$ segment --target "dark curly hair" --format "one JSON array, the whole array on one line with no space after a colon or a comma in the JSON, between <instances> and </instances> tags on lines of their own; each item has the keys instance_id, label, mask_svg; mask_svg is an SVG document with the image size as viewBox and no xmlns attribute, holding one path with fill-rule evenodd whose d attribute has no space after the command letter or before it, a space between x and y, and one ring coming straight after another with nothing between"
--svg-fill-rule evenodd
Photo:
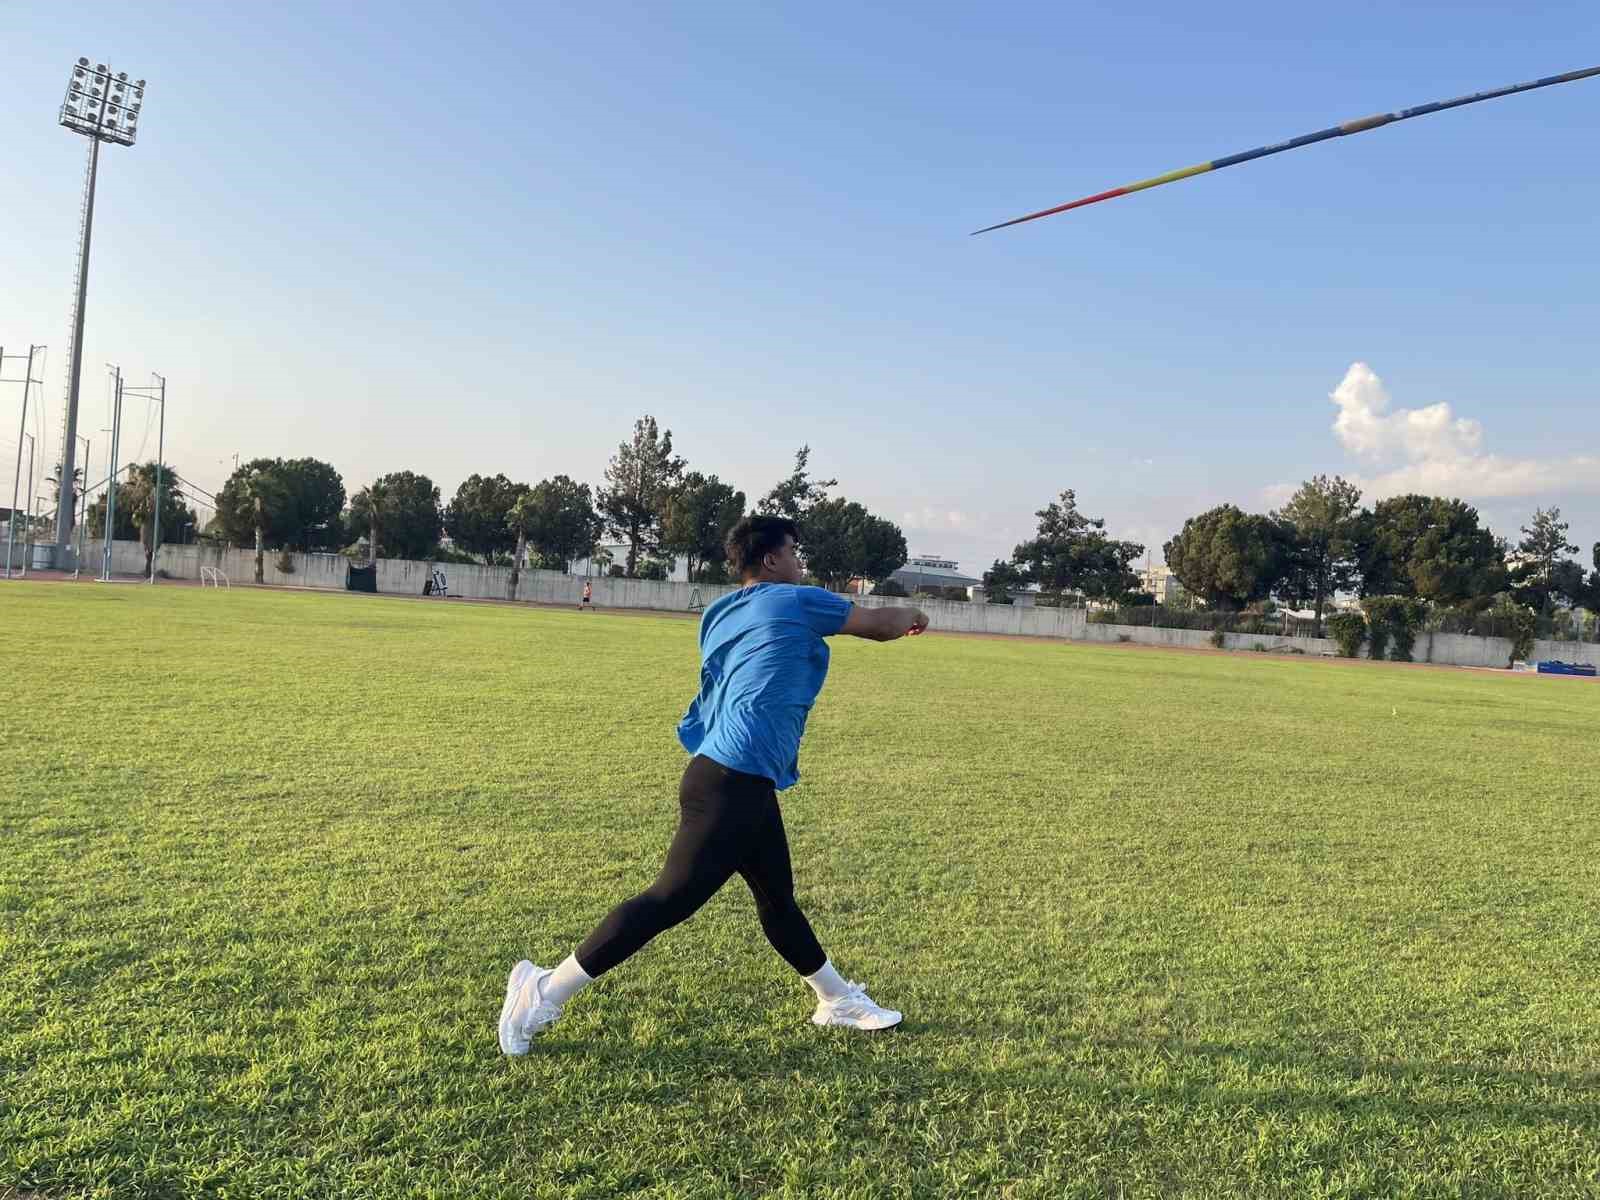
<instances>
[{"instance_id":1,"label":"dark curly hair","mask_svg":"<svg viewBox=\"0 0 1600 1200\"><path fill-rule=\"evenodd\" d=\"M758 514L744 517L728 532L725 545L728 562L734 573L742 579L758 573L765 555L782 549L788 536L798 540L798 527L794 521L778 516Z\"/></svg>"}]
</instances>

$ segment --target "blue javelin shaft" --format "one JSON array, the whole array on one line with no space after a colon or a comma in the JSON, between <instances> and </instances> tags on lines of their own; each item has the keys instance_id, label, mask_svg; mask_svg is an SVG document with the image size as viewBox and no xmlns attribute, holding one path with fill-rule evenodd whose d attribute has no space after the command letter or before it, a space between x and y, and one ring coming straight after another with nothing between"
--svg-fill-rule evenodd
<instances>
[{"instance_id":1,"label":"blue javelin shaft","mask_svg":"<svg viewBox=\"0 0 1600 1200\"><path fill-rule=\"evenodd\" d=\"M1026 222L1105 200L1330 139L1378 128L1395 122L1483 101L1600 75L1600 65L1497 89L1344 122L1335 126L1288 140L1206 162L1096 194L977 230L978 234Z\"/></svg>"}]
</instances>

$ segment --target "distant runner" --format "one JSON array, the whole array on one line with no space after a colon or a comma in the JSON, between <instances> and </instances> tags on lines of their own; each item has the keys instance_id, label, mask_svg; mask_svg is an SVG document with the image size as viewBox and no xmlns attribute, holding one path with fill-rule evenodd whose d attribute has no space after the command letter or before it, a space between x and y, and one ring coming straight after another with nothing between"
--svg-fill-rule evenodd
<instances>
[{"instance_id":1,"label":"distant runner","mask_svg":"<svg viewBox=\"0 0 1600 1200\"><path fill-rule=\"evenodd\" d=\"M583 587L582 596L579 607L582 610L591 606L592 594L592 582L586 579Z\"/></svg>"}]
</instances>

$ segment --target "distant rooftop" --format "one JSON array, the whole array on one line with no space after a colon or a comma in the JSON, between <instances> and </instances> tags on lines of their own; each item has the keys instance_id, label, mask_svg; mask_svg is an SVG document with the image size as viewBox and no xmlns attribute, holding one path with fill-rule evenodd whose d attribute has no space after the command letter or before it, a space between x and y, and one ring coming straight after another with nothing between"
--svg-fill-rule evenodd
<instances>
[{"instance_id":1,"label":"distant rooftop","mask_svg":"<svg viewBox=\"0 0 1600 1200\"><path fill-rule=\"evenodd\" d=\"M956 561L936 556L918 556L912 558L903 566L894 572L890 577L911 591L919 587L971 587L981 583L981 579L968 576L960 572Z\"/></svg>"}]
</instances>

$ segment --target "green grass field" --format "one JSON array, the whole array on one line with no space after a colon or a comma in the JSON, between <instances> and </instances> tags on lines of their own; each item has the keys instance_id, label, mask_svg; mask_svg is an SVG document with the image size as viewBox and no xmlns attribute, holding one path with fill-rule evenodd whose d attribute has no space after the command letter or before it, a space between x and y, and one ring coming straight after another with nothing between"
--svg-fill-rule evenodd
<instances>
[{"instance_id":1,"label":"green grass field","mask_svg":"<svg viewBox=\"0 0 1600 1200\"><path fill-rule=\"evenodd\" d=\"M493 1031L506 971L515 958L561 959L609 906L652 879L676 817L676 720L697 684L691 620L307 594L28 583L0 586L7 763L0 822L0 1196L692 1197L1593 1196L1600 1191L1600 688L1584 681L1280 658L929 636L884 646L841 640L785 807L801 901L839 967L908 1017L900 1031L873 1036L811 1027L809 993L765 944L742 883L579 998L526 1060L502 1059Z\"/></svg>"}]
</instances>

